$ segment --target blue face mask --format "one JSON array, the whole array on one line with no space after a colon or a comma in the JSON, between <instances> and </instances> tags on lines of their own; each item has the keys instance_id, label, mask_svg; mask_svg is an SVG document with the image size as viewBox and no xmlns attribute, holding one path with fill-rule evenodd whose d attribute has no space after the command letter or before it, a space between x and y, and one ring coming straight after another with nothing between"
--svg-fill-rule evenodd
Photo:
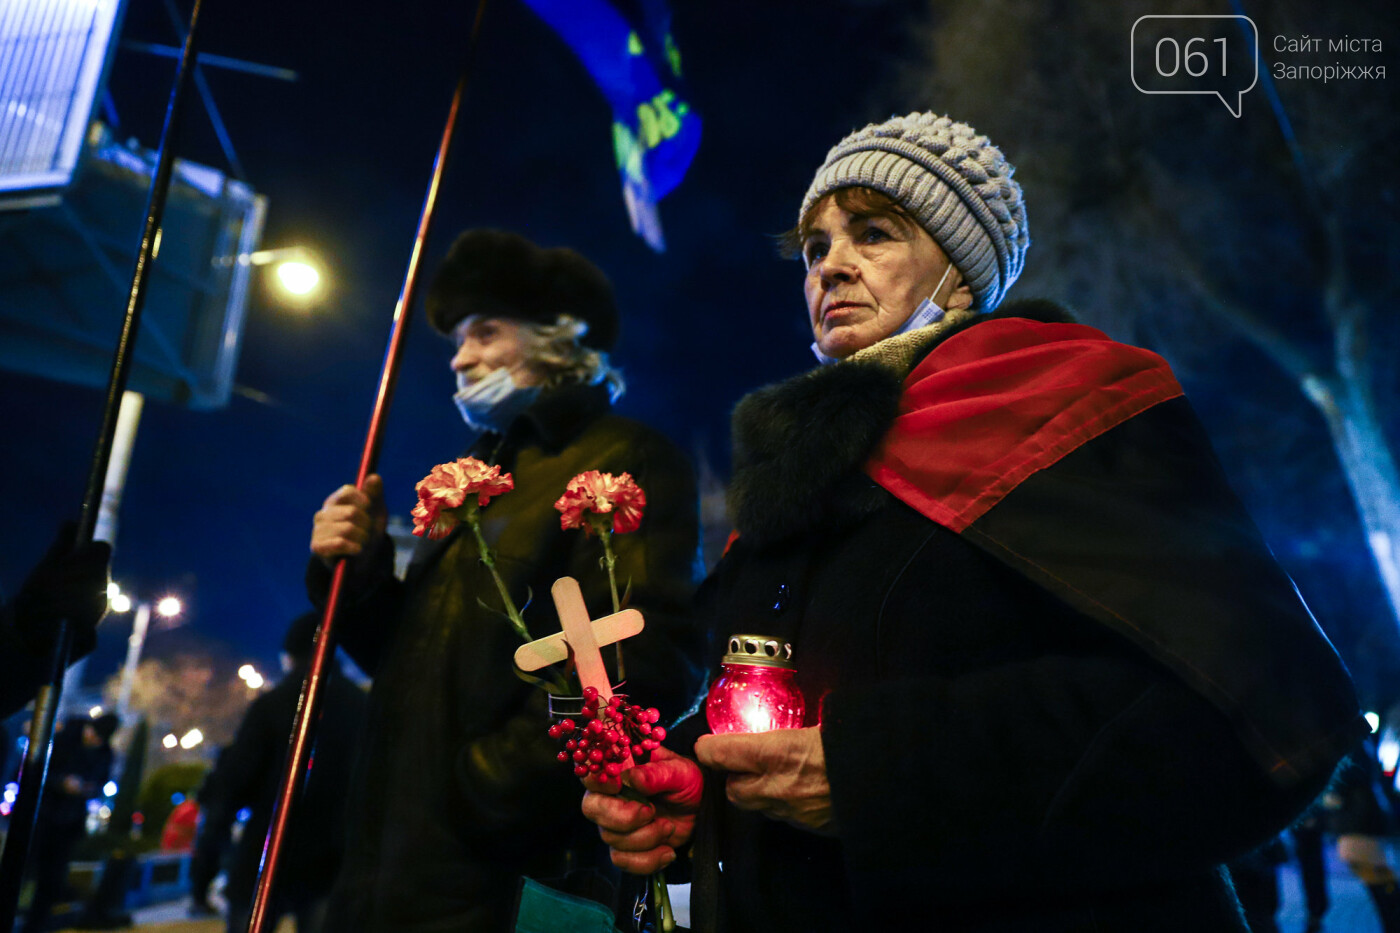
<instances>
[{"instance_id":1,"label":"blue face mask","mask_svg":"<svg viewBox=\"0 0 1400 933\"><path fill-rule=\"evenodd\" d=\"M467 425L475 430L504 433L511 423L531 405L539 394L539 387L533 386L523 387L516 384L510 372L505 368L497 368L475 383L467 383L459 377L460 389L453 395L453 400Z\"/></svg>"},{"instance_id":2,"label":"blue face mask","mask_svg":"<svg viewBox=\"0 0 1400 933\"><path fill-rule=\"evenodd\" d=\"M930 296L922 301L902 326L888 336L896 336L936 322L942 319L946 311L935 302L934 298L942 287L953 267L950 263ZM822 366L836 362L837 358L827 356L820 350L817 342L813 341L810 348Z\"/></svg>"}]
</instances>

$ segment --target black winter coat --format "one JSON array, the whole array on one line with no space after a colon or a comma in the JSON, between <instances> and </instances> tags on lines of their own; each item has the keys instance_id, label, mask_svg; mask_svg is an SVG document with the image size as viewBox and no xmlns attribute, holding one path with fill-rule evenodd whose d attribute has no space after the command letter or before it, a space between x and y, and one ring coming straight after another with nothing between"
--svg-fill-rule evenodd
<instances>
[{"instance_id":1,"label":"black winter coat","mask_svg":"<svg viewBox=\"0 0 1400 933\"><path fill-rule=\"evenodd\" d=\"M306 670L300 667L251 703L232 742L223 751L201 794L201 805L206 807L205 831L221 835L240 809L251 809L228 871L227 898L233 909L250 909L257 877ZM291 819L277 878L277 893L290 892L300 903L327 896L338 873L343 852L347 788L366 718L367 694L337 670L331 670L324 681L320 720L317 725L313 764Z\"/></svg>"},{"instance_id":2,"label":"black winter coat","mask_svg":"<svg viewBox=\"0 0 1400 933\"><path fill-rule=\"evenodd\" d=\"M701 591L702 614L717 635L748 631L790 638L811 726L820 722L839 840L823 838L724 804L722 786L712 780L697 832L693 909L699 929L730 933L875 929L1011 931L1243 931L1221 862L1276 833L1315 795L1361 725L1346 673L1234 500L1184 399L1163 401L1073 450L1022 482L961 534L925 516L873 479L896 417L908 413L905 374L934 347L926 341L903 366L847 361L754 393L735 412L735 475L730 497L739 536ZM1243 734L1258 732L1248 716L1275 703L1307 726L1294 759L1261 761ZM1230 653L1236 626L1255 626L1254 608L1277 603L1269 635L1291 647L1266 661ZM1222 696L1245 696L1242 713L1182 674L1197 661L1204 672L1225 671ZM1261 598L1210 577L1215 562L1243 561ZM1099 579L1128 581L1125 592L1160 619L1097 612L1123 595ZM1053 309L1021 305L999 314L1063 318ZM1206 610L1219 604L1252 618L1219 620ZM1118 520L1130 522L1140 544L1122 541ZM1222 598L1193 603L1193 584ZM1299 671L1305 677L1280 686L1267 678ZM1221 527L1201 518L1201 504L1218 511ZM1258 704L1249 698L1261 682L1268 696Z\"/></svg>"},{"instance_id":3,"label":"black winter coat","mask_svg":"<svg viewBox=\"0 0 1400 933\"><path fill-rule=\"evenodd\" d=\"M584 869L616 877L596 829L580 815L582 787L569 769L555 760L560 746L547 736L546 695L514 677L512 655L521 642L499 609L499 597L468 530L461 526L441 541L421 541L403 584L391 577L387 541L378 579L354 595L338 625L344 648L374 678L370 717L353 794L346 865L337 886L327 927L338 931L507 931L521 875L546 880ZM699 568L698 504L692 467L676 446L640 423L611 414L604 388L573 386L547 392L501 436L486 434L471 454L513 474L515 487L482 510L483 531L507 586L534 638L547 636L560 628L549 594L553 581L566 574L577 578L593 618L612 612L600 543L580 530L563 531L554 503L572 477L587 470L632 474L648 498L640 530L614 537L619 588L631 587L630 605L643 611L647 628L624 645L628 694L677 716L690 707L699 688L702 639L689 611ZM313 591L320 589L325 573L313 561Z\"/></svg>"}]
</instances>

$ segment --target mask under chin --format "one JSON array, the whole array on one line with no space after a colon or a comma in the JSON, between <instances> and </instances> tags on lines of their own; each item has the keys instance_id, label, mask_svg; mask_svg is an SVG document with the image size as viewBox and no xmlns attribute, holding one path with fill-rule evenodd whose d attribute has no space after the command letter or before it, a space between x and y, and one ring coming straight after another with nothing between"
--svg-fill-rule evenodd
<instances>
[{"instance_id":1,"label":"mask under chin","mask_svg":"<svg viewBox=\"0 0 1400 933\"><path fill-rule=\"evenodd\" d=\"M516 384L511 373L506 368L497 368L479 380L460 388L453 396L453 401L467 425L475 430L503 433L515 419L530 406L538 395L540 388L533 386L520 386Z\"/></svg>"}]
</instances>

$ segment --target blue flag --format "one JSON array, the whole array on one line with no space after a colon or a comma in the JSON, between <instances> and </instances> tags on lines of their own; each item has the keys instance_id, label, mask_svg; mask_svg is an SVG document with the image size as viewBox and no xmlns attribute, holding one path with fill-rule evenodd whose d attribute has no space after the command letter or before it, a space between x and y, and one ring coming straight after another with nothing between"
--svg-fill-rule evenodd
<instances>
[{"instance_id":1,"label":"blue flag","mask_svg":"<svg viewBox=\"0 0 1400 933\"><path fill-rule=\"evenodd\" d=\"M578 56L607 99L613 113L613 141L626 204L633 229L657 252L665 249L656 203L680 183L699 145L700 119L682 93L680 56L670 33L670 15L664 0L524 0L526 4L550 25Z\"/></svg>"}]
</instances>

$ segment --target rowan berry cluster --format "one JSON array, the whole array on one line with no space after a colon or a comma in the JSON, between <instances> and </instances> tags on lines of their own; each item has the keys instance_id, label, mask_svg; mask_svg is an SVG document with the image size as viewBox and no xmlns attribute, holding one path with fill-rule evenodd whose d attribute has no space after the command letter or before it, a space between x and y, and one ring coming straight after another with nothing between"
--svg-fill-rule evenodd
<instances>
[{"instance_id":1,"label":"rowan berry cluster","mask_svg":"<svg viewBox=\"0 0 1400 933\"><path fill-rule=\"evenodd\" d=\"M564 749L557 756L560 762L572 765L575 775L583 779L591 775L603 784L620 783L620 776L629 754L636 763L644 763L653 749L658 748L667 731L657 724L660 717L659 710L627 703L626 695L615 694L604 704L595 687L584 687L584 703L578 722L570 717L550 726L548 732L551 738L564 740Z\"/></svg>"}]
</instances>

